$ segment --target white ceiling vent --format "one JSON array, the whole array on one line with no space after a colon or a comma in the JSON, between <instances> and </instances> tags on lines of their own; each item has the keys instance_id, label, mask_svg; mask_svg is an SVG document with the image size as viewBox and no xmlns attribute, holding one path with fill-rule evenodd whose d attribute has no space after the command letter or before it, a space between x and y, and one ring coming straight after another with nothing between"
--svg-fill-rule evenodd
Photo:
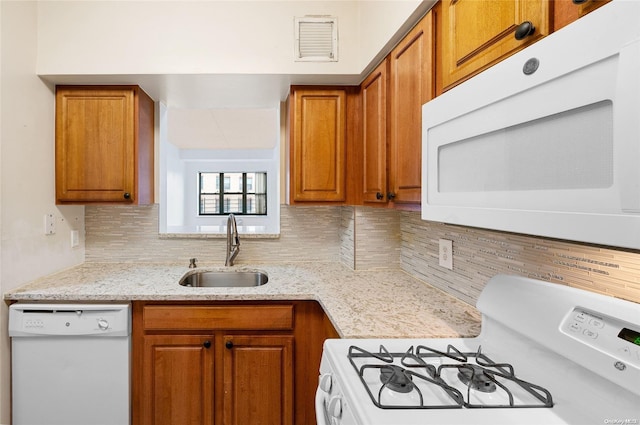
<instances>
[{"instance_id":1,"label":"white ceiling vent","mask_svg":"<svg viewBox=\"0 0 640 425\"><path fill-rule=\"evenodd\" d=\"M338 41L337 18L333 17L320 16L307 16L303 17L295 18L295 61L312 61L317 62L338 61Z\"/></svg>"}]
</instances>

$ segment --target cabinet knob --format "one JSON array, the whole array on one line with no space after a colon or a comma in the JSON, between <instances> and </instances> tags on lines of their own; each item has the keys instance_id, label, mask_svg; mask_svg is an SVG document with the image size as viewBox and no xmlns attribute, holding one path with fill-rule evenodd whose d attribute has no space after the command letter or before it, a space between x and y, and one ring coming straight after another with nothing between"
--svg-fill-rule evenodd
<instances>
[{"instance_id":1,"label":"cabinet knob","mask_svg":"<svg viewBox=\"0 0 640 425\"><path fill-rule=\"evenodd\" d=\"M392 200L396 197L394 196L396 196L394 192L388 192L387 195L387 199L391 201Z\"/></svg>"},{"instance_id":2,"label":"cabinet knob","mask_svg":"<svg viewBox=\"0 0 640 425\"><path fill-rule=\"evenodd\" d=\"M225 346L228 349L232 349L233 347L233 342L231 341L226 341Z\"/></svg>"},{"instance_id":3,"label":"cabinet knob","mask_svg":"<svg viewBox=\"0 0 640 425\"><path fill-rule=\"evenodd\" d=\"M525 21L516 27L515 34L515 39L518 40L522 40L527 37L531 35L535 32L535 27L532 23L531 21Z\"/></svg>"},{"instance_id":4,"label":"cabinet knob","mask_svg":"<svg viewBox=\"0 0 640 425\"><path fill-rule=\"evenodd\" d=\"M124 196L124 199L128 199L127 200L131 198L131 197L130 193L126 192L125 192L123 196Z\"/></svg>"},{"instance_id":5,"label":"cabinet knob","mask_svg":"<svg viewBox=\"0 0 640 425\"><path fill-rule=\"evenodd\" d=\"M211 347L211 341L207 340L205 342L204 340L203 346L208 349L209 348Z\"/></svg>"},{"instance_id":6,"label":"cabinet knob","mask_svg":"<svg viewBox=\"0 0 640 425\"><path fill-rule=\"evenodd\" d=\"M384 195L381 192L377 192L376 195L376 199L379 200L383 199Z\"/></svg>"}]
</instances>

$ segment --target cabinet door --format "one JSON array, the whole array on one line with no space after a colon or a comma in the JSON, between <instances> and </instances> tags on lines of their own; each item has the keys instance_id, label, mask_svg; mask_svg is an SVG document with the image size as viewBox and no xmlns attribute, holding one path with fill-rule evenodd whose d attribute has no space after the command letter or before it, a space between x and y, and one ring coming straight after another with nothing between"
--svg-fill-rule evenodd
<instances>
[{"instance_id":1,"label":"cabinet door","mask_svg":"<svg viewBox=\"0 0 640 425\"><path fill-rule=\"evenodd\" d=\"M553 30L556 31L583 16L611 1L612 0L590 0L576 5L572 0L554 0L553 4L554 8L553 12L554 18L553 20L554 24Z\"/></svg>"},{"instance_id":2,"label":"cabinet door","mask_svg":"<svg viewBox=\"0 0 640 425\"><path fill-rule=\"evenodd\" d=\"M133 92L129 90L58 90L56 106L57 110L57 138L56 151L59 198L97 199L106 201L113 200L123 200L123 193L133 193L134 152L134 113Z\"/></svg>"},{"instance_id":3,"label":"cabinet door","mask_svg":"<svg viewBox=\"0 0 640 425\"><path fill-rule=\"evenodd\" d=\"M292 201L317 201L321 202L332 201L345 201L345 170L346 90L302 89L293 89L292 115L293 119L290 148L291 162L291 180Z\"/></svg>"},{"instance_id":4,"label":"cabinet door","mask_svg":"<svg viewBox=\"0 0 640 425\"><path fill-rule=\"evenodd\" d=\"M293 400L293 336L265 336L225 335L224 340L225 346L223 358L224 372L223 423L227 425L292 425L294 409Z\"/></svg>"},{"instance_id":5,"label":"cabinet door","mask_svg":"<svg viewBox=\"0 0 640 425\"><path fill-rule=\"evenodd\" d=\"M388 60L384 60L365 80L361 86L363 117L363 202L383 203L387 202L387 112Z\"/></svg>"},{"instance_id":6,"label":"cabinet door","mask_svg":"<svg viewBox=\"0 0 640 425\"><path fill-rule=\"evenodd\" d=\"M442 73L442 90L446 90L456 84L465 80L491 65L543 37L549 34L549 0L443 0L441 4L441 38L440 43L442 62L440 69ZM536 28L531 34L518 41L514 36L516 28L527 20Z\"/></svg>"},{"instance_id":7,"label":"cabinet door","mask_svg":"<svg viewBox=\"0 0 640 425\"><path fill-rule=\"evenodd\" d=\"M153 137L154 115L153 102L138 86L59 86L56 90L56 203L109 203L142 204L153 202Z\"/></svg>"},{"instance_id":8,"label":"cabinet door","mask_svg":"<svg viewBox=\"0 0 640 425\"><path fill-rule=\"evenodd\" d=\"M390 199L397 203L419 203L421 194L421 156L422 134L422 105L433 97L433 31L432 14L430 11L390 54L390 106L389 175Z\"/></svg>"},{"instance_id":9,"label":"cabinet door","mask_svg":"<svg viewBox=\"0 0 640 425\"><path fill-rule=\"evenodd\" d=\"M214 384L213 368L214 364L214 336L158 335L148 335L143 337L142 391L142 404L141 425L200 425L213 424L214 396L213 392Z\"/></svg>"}]
</instances>

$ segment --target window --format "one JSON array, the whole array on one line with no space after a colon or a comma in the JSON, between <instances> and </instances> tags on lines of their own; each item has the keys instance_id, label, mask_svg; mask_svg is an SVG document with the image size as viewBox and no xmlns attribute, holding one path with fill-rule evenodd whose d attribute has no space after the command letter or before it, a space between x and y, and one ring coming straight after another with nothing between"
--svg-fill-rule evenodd
<instances>
[{"instance_id":1,"label":"window","mask_svg":"<svg viewBox=\"0 0 640 425\"><path fill-rule=\"evenodd\" d=\"M279 109L223 111L225 117L230 116L228 134L237 134L240 139L252 140L253 145L237 149L225 148L237 145L235 139L216 142L212 148L206 147L212 144L209 130L212 126L219 130L220 123L210 123L212 113L215 117L221 110L190 110L170 109L159 102L159 142L160 146L159 173L159 234L177 236L226 235L227 214L231 212L238 215L237 220L239 234L260 237L280 234L280 202L281 198L280 119Z\"/></svg>"},{"instance_id":2,"label":"window","mask_svg":"<svg viewBox=\"0 0 640 425\"><path fill-rule=\"evenodd\" d=\"M226 215L230 213L241 215L267 215L267 172L234 172L230 173L204 172L199 172L199 216L218 215Z\"/></svg>"}]
</instances>

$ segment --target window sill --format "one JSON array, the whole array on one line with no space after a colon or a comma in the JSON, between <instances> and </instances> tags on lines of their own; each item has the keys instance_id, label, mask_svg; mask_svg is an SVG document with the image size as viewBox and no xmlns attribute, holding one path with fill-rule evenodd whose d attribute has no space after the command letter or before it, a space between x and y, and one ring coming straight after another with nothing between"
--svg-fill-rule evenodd
<instances>
[{"instance_id":1,"label":"window sill","mask_svg":"<svg viewBox=\"0 0 640 425\"><path fill-rule=\"evenodd\" d=\"M198 226L198 228L169 228L168 232L159 234L159 239L225 239L227 235L226 230L226 226ZM237 226L239 235L243 239L276 239L280 238L280 233L267 233L267 229L262 226Z\"/></svg>"}]
</instances>

